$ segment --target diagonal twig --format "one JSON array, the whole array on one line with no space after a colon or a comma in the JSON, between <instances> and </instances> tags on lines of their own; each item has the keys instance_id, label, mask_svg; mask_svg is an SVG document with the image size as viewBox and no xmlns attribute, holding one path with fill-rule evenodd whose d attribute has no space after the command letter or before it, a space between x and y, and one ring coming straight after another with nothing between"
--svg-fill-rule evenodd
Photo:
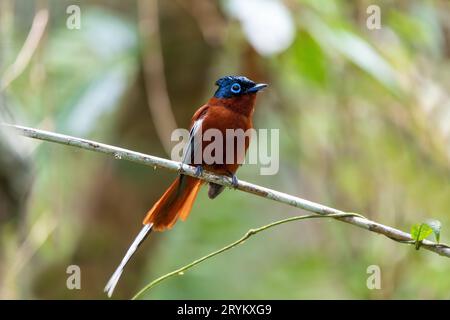
<instances>
[{"instance_id":1,"label":"diagonal twig","mask_svg":"<svg viewBox=\"0 0 450 320\"><path fill-rule=\"evenodd\" d=\"M368 219L358 215L349 213L271 189L240 180L239 181L236 189L262 197L271 200L282 203L320 215L347 215L333 217L334 219L345 222L366 230L383 235L397 242L409 244L415 243L410 234L400 230ZM27 137L66 145L111 155L118 159L126 160L150 166L156 168L165 168L174 171L178 171L182 163L149 155L126 149L80 138L17 125L6 124L2 124L3 127L10 128L16 131L17 133ZM423 240L421 246L422 248L436 253L443 256L450 257L450 246L427 240ZM232 188L233 184L231 178L204 171L198 178L210 182L212 182ZM196 177L196 170L193 166L183 165L183 174Z\"/></svg>"}]
</instances>

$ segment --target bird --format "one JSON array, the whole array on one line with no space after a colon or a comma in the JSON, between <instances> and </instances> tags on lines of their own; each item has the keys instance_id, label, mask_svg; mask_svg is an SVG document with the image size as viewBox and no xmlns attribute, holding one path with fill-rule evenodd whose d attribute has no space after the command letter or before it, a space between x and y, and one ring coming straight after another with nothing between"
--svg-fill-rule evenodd
<instances>
[{"instance_id":1,"label":"bird","mask_svg":"<svg viewBox=\"0 0 450 320\"><path fill-rule=\"evenodd\" d=\"M196 169L195 174L198 178L204 170L217 174L231 177L233 187L237 187L238 183L236 172L244 160L250 141L250 137L244 137L245 141L243 153L236 150L237 146L232 146L234 152L231 157L227 158L227 149L230 153L230 140L222 139L222 154L217 154L214 161L206 161L201 155L212 141L203 141L203 136L209 129L213 129L225 136L228 130L234 130L244 132L254 127L252 121L257 93L268 86L263 83L257 83L244 76L225 76L218 79L215 84L218 88L208 102L197 110L192 118L189 133L189 138L185 147L178 176L161 197L147 213L143 221L143 227L134 240L117 268L105 286L104 291L111 297L127 263L151 231L164 231L172 228L178 219L184 220L188 217L201 186L205 184L203 180L183 174L183 164L194 165ZM224 186L214 183L209 183L208 197L213 200L224 190ZM200 158L199 164L194 161Z\"/></svg>"}]
</instances>

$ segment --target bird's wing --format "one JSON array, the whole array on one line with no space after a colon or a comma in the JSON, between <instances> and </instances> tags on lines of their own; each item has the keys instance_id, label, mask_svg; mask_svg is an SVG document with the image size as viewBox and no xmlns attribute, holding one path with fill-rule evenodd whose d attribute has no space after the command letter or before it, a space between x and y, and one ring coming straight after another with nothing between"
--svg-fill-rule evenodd
<instances>
[{"instance_id":1,"label":"bird's wing","mask_svg":"<svg viewBox=\"0 0 450 320\"><path fill-rule=\"evenodd\" d=\"M193 116L191 121L191 127L192 127L195 121L199 120L199 119L204 117L209 108L209 105L207 104L205 104L196 111Z\"/></svg>"},{"instance_id":2,"label":"bird's wing","mask_svg":"<svg viewBox=\"0 0 450 320\"><path fill-rule=\"evenodd\" d=\"M206 105L197 110L192 119L192 122L189 136L189 140L185 148L182 161L185 164L202 164L200 163L195 163L196 159L202 160L201 154L202 150L201 146L202 140L202 123L206 114L208 109L208 105Z\"/></svg>"}]
</instances>

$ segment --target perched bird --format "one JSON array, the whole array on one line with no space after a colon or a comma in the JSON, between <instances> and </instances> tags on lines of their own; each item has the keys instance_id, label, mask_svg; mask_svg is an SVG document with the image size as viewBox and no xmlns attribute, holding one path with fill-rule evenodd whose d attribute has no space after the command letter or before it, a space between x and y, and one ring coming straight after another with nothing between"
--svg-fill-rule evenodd
<instances>
[{"instance_id":1,"label":"perched bird","mask_svg":"<svg viewBox=\"0 0 450 320\"><path fill-rule=\"evenodd\" d=\"M267 84L258 84L243 76L227 76L215 81L218 88L213 97L203 106L198 109L192 118L188 143L184 150L182 163L196 165L196 175L201 175L203 168L217 174L230 176L235 186L238 182L235 173L243 161L249 144L249 137L245 137L244 151L236 150L237 145L232 145L233 157L227 157L227 150L229 150L230 139L222 138L222 154L215 158L215 162L205 162L202 155L206 147L215 140L203 141L203 134L209 129L214 129L225 137L228 129L244 132L253 127L252 120L257 92L265 88ZM152 230L163 231L171 228L179 218L184 221L188 216L198 192L204 181L199 179L182 174L182 167L180 173L174 182L148 212L143 221L143 227L126 253L120 264L108 282L104 290L111 296L125 266L139 246ZM212 200L223 191L224 187L214 183L209 183L208 195ZM195 163L194 159L201 159L200 163Z\"/></svg>"}]
</instances>

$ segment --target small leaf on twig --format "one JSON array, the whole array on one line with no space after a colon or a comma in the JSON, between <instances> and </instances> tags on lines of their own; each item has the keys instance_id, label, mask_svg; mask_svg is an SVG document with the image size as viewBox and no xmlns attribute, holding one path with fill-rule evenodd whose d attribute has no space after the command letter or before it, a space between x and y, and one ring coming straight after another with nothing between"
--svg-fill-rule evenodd
<instances>
[{"instance_id":1,"label":"small leaf on twig","mask_svg":"<svg viewBox=\"0 0 450 320\"><path fill-rule=\"evenodd\" d=\"M418 222L418 224L414 224L411 229L411 237L416 241L416 245L415 246L417 251L419 249L422 241L426 238L433 233L433 230L428 224L424 223L419 224Z\"/></svg>"}]
</instances>

